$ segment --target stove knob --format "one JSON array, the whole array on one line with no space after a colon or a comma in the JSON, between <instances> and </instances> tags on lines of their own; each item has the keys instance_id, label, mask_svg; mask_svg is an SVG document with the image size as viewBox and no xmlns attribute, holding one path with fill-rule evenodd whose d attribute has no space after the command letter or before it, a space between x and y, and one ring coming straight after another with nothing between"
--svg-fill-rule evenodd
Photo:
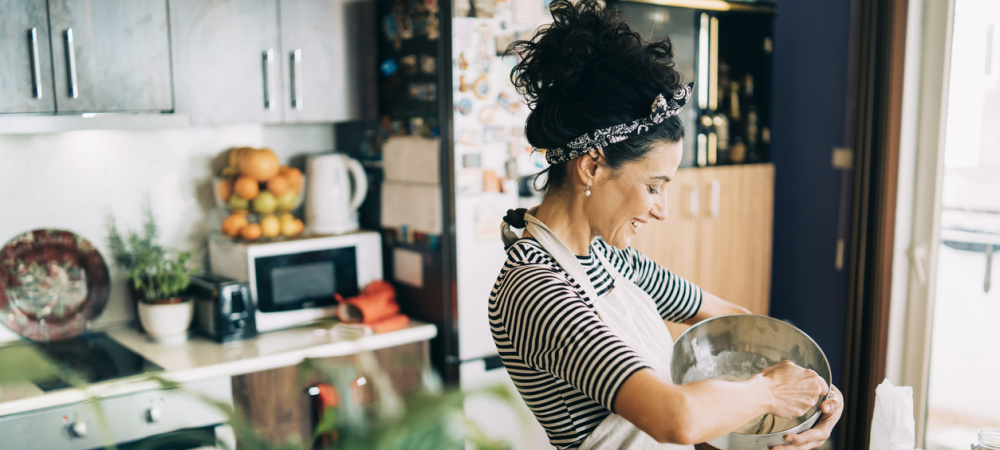
<instances>
[{"instance_id":1,"label":"stove knob","mask_svg":"<svg viewBox=\"0 0 1000 450\"><path fill-rule=\"evenodd\" d=\"M82 420L78 420L71 423L68 427L69 432L72 437L81 438L86 437L88 432L86 422Z\"/></svg>"},{"instance_id":2,"label":"stove knob","mask_svg":"<svg viewBox=\"0 0 1000 450\"><path fill-rule=\"evenodd\" d=\"M148 423L154 423L158 421L161 416L161 409L155 406L146 409L145 418Z\"/></svg>"}]
</instances>

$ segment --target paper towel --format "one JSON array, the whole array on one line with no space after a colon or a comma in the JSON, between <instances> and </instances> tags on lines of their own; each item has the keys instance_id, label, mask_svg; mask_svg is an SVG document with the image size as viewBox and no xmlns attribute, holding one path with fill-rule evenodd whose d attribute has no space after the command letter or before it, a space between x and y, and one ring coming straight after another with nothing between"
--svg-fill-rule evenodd
<instances>
[{"instance_id":1,"label":"paper towel","mask_svg":"<svg viewBox=\"0 0 1000 450\"><path fill-rule=\"evenodd\" d=\"M876 399L872 422L869 450L913 450L915 446L915 422L913 408L913 392L911 387L905 386L896 387L886 378L876 389Z\"/></svg>"}]
</instances>

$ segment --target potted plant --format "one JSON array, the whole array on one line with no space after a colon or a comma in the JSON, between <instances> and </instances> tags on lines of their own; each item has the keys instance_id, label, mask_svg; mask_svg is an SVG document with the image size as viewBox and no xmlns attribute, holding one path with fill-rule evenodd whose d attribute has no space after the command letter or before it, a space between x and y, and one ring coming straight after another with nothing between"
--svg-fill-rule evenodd
<instances>
[{"instance_id":1,"label":"potted plant","mask_svg":"<svg viewBox=\"0 0 1000 450\"><path fill-rule=\"evenodd\" d=\"M149 205L145 209L145 222L140 233L130 229L124 234L119 231L113 217L109 219L109 244L115 262L125 273L130 294L136 303L137 314L142 328L152 339L163 342L173 342L184 341L193 316L194 302L184 294L190 282L190 277L198 270L190 265L195 252L168 250L157 243L159 231Z\"/></svg>"}]
</instances>

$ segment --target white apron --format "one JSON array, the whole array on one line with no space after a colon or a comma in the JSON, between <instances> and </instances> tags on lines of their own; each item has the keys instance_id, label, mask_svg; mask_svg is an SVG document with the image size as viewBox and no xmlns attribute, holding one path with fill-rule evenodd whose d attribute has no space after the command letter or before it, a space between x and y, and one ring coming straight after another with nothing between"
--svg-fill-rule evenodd
<instances>
[{"instance_id":1,"label":"white apron","mask_svg":"<svg viewBox=\"0 0 1000 450\"><path fill-rule=\"evenodd\" d=\"M601 320L647 362L661 378L670 383L670 362L672 355L673 340L666 326L660 318L652 298L633 282L620 274L601 252L594 252L614 281L611 290L599 299L589 277L577 259L560 238L530 213L525 213L526 229L557 262L567 272L583 287L588 297L595 300L594 307ZM659 443L620 415L612 413L602 421L581 445L580 450L603 449L656 450L690 450L694 447Z\"/></svg>"}]
</instances>

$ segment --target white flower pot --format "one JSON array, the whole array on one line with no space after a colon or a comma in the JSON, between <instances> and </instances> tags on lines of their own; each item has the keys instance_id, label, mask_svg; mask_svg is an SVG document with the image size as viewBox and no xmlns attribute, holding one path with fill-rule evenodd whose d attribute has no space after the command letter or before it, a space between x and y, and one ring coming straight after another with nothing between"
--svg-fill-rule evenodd
<instances>
[{"instance_id":1,"label":"white flower pot","mask_svg":"<svg viewBox=\"0 0 1000 450\"><path fill-rule=\"evenodd\" d=\"M165 303L161 304L142 302L138 302L138 316L143 328L152 340L162 343L175 343L184 342L188 336L188 330L192 322L195 302L188 297L179 303Z\"/></svg>"}]
</instances>

